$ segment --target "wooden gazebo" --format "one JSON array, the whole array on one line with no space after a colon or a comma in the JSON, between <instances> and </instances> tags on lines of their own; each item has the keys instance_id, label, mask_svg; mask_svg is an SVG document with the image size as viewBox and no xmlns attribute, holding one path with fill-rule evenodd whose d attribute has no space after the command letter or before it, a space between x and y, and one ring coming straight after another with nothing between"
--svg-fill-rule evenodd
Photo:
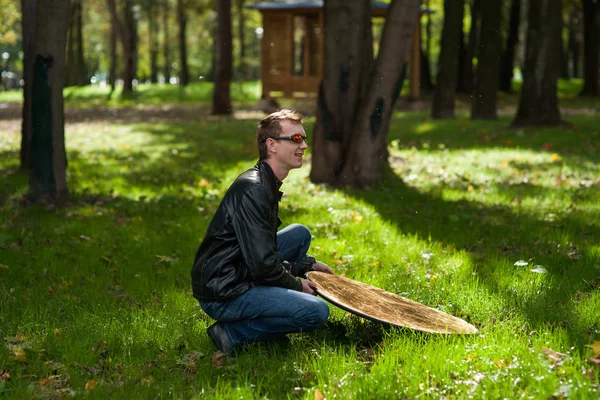
<instances>
[{"instance_id":1,"label":"wooden gazebo","mask_svg":"<svg viewBox=\"0 0 600 400\"><path fill-rule=\"evenodd\" d=\"M261 45L261 75L263 96L274 97L298 97L317 93L323 73L323 42L322 38L323 26L323 1L291 1L285 2L265 2L246 6L249 8L259 10L262 15L263 25ZM413 99L420 99L420 24L416 24L409 59L408 77L410 85L409 97ZM372 2L372 17L385 17L387 13L388 3ZM418 16L420 20L421 11Z\"/></svg>"}]
</instances>

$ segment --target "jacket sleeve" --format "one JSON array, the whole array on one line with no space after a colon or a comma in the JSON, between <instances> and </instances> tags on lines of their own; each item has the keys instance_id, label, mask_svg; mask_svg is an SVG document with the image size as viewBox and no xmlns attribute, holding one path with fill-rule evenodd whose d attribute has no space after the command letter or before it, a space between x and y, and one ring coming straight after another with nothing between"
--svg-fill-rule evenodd
<instances>
[{"instance_id":1,"label":"jacket sleeve","mask_svg":"<svg viewBox=\"0 0 600 400\"><path fill-rule=\"evenodd\" d=\"M277 286L302 291L302 285L300 281L290 274L283 261L277 254L274 245L273 228L270 224L271 204L274 200L265 187L255 186L245 191L241 197L233 219L234 230L245 262L253 279L262 285Z\"/></svg>"}]
</instances>

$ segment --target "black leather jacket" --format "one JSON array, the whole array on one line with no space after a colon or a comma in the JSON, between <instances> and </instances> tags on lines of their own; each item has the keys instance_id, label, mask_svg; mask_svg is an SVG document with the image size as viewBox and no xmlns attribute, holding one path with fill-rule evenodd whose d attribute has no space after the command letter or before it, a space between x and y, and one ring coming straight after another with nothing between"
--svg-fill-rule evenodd
<instances>
[{"instance_id":1,"label":"black leather jacket","mask_svg":"<svg viewBox=\"0 0 600 400\"><path fill-rule=\"evenodd\" d=\"M314 258L309 257L293 267L276 253L277 243L277 230L281 223L278 214L278 203L282 195L279 189L281 183L266 162L260 162L254 167L241 174L230 187L221 202L196 253L191 275L193 292L194 297L200 301L226 301L238 296L252 287L261 285L276 286L302 291L301 282L293 275L305 273L312 265Z\"/></svg>"}]
</instances>

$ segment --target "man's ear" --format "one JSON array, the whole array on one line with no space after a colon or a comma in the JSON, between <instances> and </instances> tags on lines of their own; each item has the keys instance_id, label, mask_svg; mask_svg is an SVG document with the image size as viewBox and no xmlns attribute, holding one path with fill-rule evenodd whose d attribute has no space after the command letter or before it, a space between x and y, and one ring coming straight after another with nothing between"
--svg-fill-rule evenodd
<instances>
[{"instance_id":1,"label":"man's ear","mask_svg":"<svg viewBox=\"0 0 600 400\"><path fill-rule=\"evenodd\" d=\"M266 142L265 142L267 149L268 153L271 153L276 154L277 150L276 149L276 141L271 139L270 141L268 138Z\"/></svg>"}]
</instances>

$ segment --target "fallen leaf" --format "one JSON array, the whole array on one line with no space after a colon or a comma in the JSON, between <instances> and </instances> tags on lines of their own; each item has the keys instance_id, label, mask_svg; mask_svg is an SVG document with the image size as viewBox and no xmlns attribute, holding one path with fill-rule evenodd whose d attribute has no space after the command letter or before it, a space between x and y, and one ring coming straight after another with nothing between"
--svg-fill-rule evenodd
<instances>
[{"instance_id":1,"label":"fallen leaf","mask_svg":"<svg viewBox=\"0 0 600 400\"><path fill-rule=\"evenodd\" d=\"M27 357L25 352L23 348L19 346L17 346L12 348L12 352L15 359L20 362L24 362L27 361Z\"/></svg>"},{"instance_id":2,"label":"fallen leaf","mask_svg":"<svg viewBox=\"0 0 600 400\"><path fill-rule=\"evenodd\" d=\"M6 381L10 380L10 371L7 369L2 369L4 370L0 371L0 381Z\"/></svg>"},{"instance_id":3,"label":"fallen leaf","mask_svg":"<svg viewBox=\"0 0 600 400\"><path fill-rule=\"evenodd\" d=\"M315 389L314 398L314 400L325 400L326 398L324 394L318 389Z\"/></svg>"},{"instance_id":4,"label":"fallen leaf","mask_svg":"<svg viewBox=\"0 0 600 400\"><path fill-rule=\"evenodd\" d=\"M212 358L212 363L213 367L218 368L222 368L224 364L225 360L225 354L223 353L224 352L219 351L215 352Z\"/></svg>"},{"instance_id":5,"label":"fallen leaf","mask_svg":"<svg viewBox=\"0 0 600 400\"><path fill-rule=\"evenodd\" d=\"M587 346L591 348L592 348L594 358L598 358L600 355L600 341L595 341L591 344Z\"/></svg>"},{"instance_id":6,"label":"fallen leaf","mask_svg":"<svg viewBox=\"0 0 600 400\"><path fill-rule=\"evenodd\" d=\"M562 160L562 157L556 153L555 153L553 154L552 154L550 158L551 160L551 162L557 162Z\"/></svg>"},{"instance_id":7,"label":"fallen leaf","mask_svg":"<svg viewBox=\"0 0 600 400\"><path fill-rule=\"evenodd\" d=\"M85 389L88 390L93 390L97 385L97 381L95 380L88 380L85 385Z\"/></svg>"},{"instance_id":8,"label":"fallen leaf","mask_svg":"<svg viewBox=\"0 0 600 400\"><path fill-rule=\"evenodd\" d=\"M8 266L4 264L0 264L0 269L9 269L9 268Z\"/></svg>"},{"instance_id":9,"label":"fallen leaf","mask_svg":"<svg viewBox=\"0 0 600 400\"><path fill-rule=\"evenodd\" d=\"M567 355L542 346L542 350L553 364L556 367L561 367L564 362L565 361L570 359L571 357Z\"/></svg>"},{"instance_id":10,"label":"fallen leaf","mask_svg":"<svg viewBox=\"0 0 600 400\"><path fill-rule=\"evenodd\" d=\"M600 367L600 358L590 358L592 359L588 359L588 362L593 365L599 367Z\"/></svg>"}]
</instances>

